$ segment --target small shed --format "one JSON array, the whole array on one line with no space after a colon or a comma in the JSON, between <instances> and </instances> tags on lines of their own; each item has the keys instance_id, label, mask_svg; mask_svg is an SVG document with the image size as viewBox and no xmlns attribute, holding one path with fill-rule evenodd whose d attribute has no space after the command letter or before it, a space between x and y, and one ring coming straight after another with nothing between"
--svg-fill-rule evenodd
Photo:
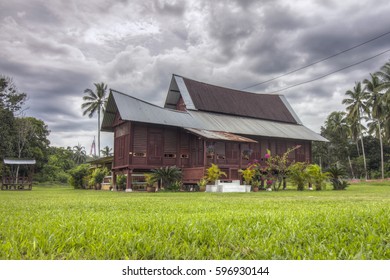
<instances>
[{"instance_id":1,"label":"small shed","mask_svg":"<svg viewBox=\"0 0 390 280\"><path fill-rule=\"evenodd\" d=\"M33 168L36 163L36 159L4 159L4 168L3 172L1 190L32 190Z\"/></svg>"}]
</instances>

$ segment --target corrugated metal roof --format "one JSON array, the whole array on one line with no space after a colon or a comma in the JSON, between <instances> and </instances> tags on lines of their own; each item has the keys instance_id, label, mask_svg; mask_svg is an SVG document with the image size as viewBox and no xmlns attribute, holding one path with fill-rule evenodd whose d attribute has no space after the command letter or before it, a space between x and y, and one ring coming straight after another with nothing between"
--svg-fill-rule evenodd
<instances>
[{"instance_id":1,"label":"corrugated metal roof","mask_svg":"<svg viewBox=\"0 0 390 280\"><path fill-rule=\"evenodd\" d=\"M113 90L108 99L107 110L104 116L102 126L102 131L113 131L112 127L115 117L115 111L119 109L120 117L124 120L174 126L185 128L232 133L236 134L283 138L319 141L327 141L324 137L299 124L290 124L286 123L252 118L189 110L185 112L163 108Z\"/></svg>"},{"instance_id":2,"label":"corrugated metal roof","mask_svg":"<svg viewBox=\"0 0 390 280\"><path fill-rule=\"evenodd\" d=\"M262 136L271 137L297 139L319 141L328 141L325 138L302 125L296 124L290 124L242 117L225 115L213 113L208 113L196 111L191 111L190 113L198 122L203 124L203 129L219 131L224 131L237 134Z\"/></svg>"},{"instance_id":3,"label":"corrugated metal roof","mask_svg":"<svg viewBox=\"0 0 390 280\"><path fill-rule=\"evenodd\" d=\"M196 109L209 112L221 113L231 115L250 117L267 120L298 124L298 123L292 112L292 108L286 106L285 102L280 95L270 94L258 94L212 85L182 77L183 78L186 88Z\"/></svg>"},{"instance_id":4,"label":"corrugated metal roof","mask_svg":"<svg viewBox=\"0 0 390 280\"><path fill-rule=\"evenodd\" d=\"M4 163L6 164L15 165L32 165L36 164L36 160L34 159L4 159Z\"/></svg>"},{"instance_id":5,"label":"corrugated metal roof","mask_svg":"<svg viewBox=\"0 0 390 280\"><path fill-rule=\"evenodd\" d=\"M218 131L213 131L201 129L187 128L185 128L186 130L191 132L199 136L203 137L207 139L219 140L230 141L238 142L251 143L257 143L257 141L241 136L226 132Z\"/></svg>"}]
</instances>

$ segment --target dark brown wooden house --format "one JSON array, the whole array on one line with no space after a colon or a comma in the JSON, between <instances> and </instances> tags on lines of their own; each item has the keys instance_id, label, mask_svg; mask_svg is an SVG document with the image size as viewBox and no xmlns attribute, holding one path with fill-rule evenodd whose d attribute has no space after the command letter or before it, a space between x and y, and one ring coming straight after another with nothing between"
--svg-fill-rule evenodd
<instances>
[{"instance_id":1,"label":"dark brown wooden house","mask_svg":"<svg viewBox=\"0 0 390 280\"><path fill-rule=\"evenodd\" d=\"M304 126L283 95L257 94L220 87L196 81L173 74L164 107L160 107L111 89L102 125L102 131L114 132L114 147L113 178L117 174L127 174L127 188L138 189L143 187L143 175L152 169L164 166L176 166L182 169L184 184L194 184L203 176L207 167L214 163L228 174L228 179L239 179L238 170L246 167L249 162L255 159L262 160L268 148L272 154L283 154L288 148L298 145L303 146L290 154L292 161L311 161L311 141L328 141Z\"/></svg>"}]
</instances>

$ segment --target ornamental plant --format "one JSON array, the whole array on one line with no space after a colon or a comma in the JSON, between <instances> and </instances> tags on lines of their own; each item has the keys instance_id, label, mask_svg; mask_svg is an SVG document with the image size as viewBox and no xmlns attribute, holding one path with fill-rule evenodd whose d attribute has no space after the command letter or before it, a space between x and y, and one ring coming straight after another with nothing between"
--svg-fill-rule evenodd
<instances>
[{"instance_id":1,"label":"ornamental plant","mask_svg":"<svg viewBox=\"0 0 390 280\"><path fill-rule=\"evenodd\" d=\"M272 187L275 191L279 190L282 185L284 180L287 176L288 168L290 164L288 160L288 155L295 150L302 146L298 145L287 150L282 156L276 155L275 156L271 155L271 150L270 152L269 148L264 156L266 162L263 164L256 160L250 163L248 167L250 169L255 169L258 175L262 180L266 182L268 188Z\"/></svg>"},{"instance_id":2,"label":"ornamental plant","mask_svg":"<svg viewBox=\"0 0 390 280\"><path fill-rule=\"evenodd\" d=\"M307 163L303 162L295 162L288 167L288 178L295 186L296 184L298 192L303 190L305 185L308 181L308 176L306 171Z\"/></svg>"},{"instance_id":3,"label":"ornamental plant","mask_svg":"<svg viewBox=\"0 0 390 280\"><path fill-rule=\"evenodd\" d=\"M252 169L248 167L248 168L244 170L240 169L239 171L242 175L244 179L245 184L246 184L250 185L253 179L256 174L256 170L254 169Z\"/></svg>"},{"instance_id":4,"label":"ornamental plant","mask_svg":"<svg viewBox=\"0 0 390 280\"><path fill-rule=\"evenodd\" d=\"M212 164L207 170L206 177L208 181L215 184L215 181L222 177L223 176L227 177L226 173L221 171L219 167L215 164Z\"/></svg>"},{"instance_id":5,"label":"ornamental plant","mask_svg":"<svg viewBox=\"0 0 390 280\"><path fill-rule=\"evenodd\" d=\"M315 186L316 190L321 190L326 188L326 183L330 177L330 173L326 172L322 172L322 171L319 165L315 164L311 164L306 167L306 170L308 178L309 183L313 184Z\"/></svg>"}]
</instances>

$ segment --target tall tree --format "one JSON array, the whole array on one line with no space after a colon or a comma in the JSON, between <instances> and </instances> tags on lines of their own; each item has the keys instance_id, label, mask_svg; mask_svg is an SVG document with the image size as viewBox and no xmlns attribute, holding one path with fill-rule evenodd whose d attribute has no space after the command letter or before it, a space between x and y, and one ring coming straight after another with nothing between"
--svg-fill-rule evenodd
<instances>
[{"instance_id":1,"label":"tall tree","mask_svg":"<svg viewBox=\"0 0 390 280\"><path fill-rule=\"evenodd\" d=\"M108 86L103 83L95 83L96 92L95 92L89 88L84 90L85 96L83 96L83 100L85 101L81 106L82 109L84 109L83 114L84 115L88 114L88 117L91 118L97 113L98 119L98 154L100 158L100 115L102 110L104 112L106 104L107 99L106 95L107 87Z\"/></svg>"},{"instance_id":2,"label":"tall tree","mask_svg":"<svg viewBox=\"0 0 390 280\"><path fill-rule=\"evenodd\" d=\"M107 157L111 155L112 153L112 148L111 148L107 146L105 147L101 150L101 151L103 155L103 156Z\"/></svg>"},{"instance_id":3,"label":"tall tree","mask_svg":"<svg viewBox=\"0 0 390 280\"><path fill-rule=\"evenodd\" d=\"M0 75L0 109L3 109L11 111L14 114L22 109L22 107L24 104L26 100L27 96L25 93L20 93L14 83L12 79L12 78L2 75Z\"/></svg>"},{"instance_id":4,"label":"tall tree","mask_svg":"<svg viewBox=\"0 0 390 280\"><path fill-rule=\"evenodd\" d=\"M390 145L390 62L388 62L382 66L380 70L374 74L379 78L379 83L381 84L377 87L377 91L382 94L382 99L383 111L384 111L382 115L382 128L385 136L384 138L388 145L389 143Z\"/></svg>"},{"instance_id":5,"label":"tall tree","mask_svg":"<svg viewBox=\"0 0 390 280\"><path fill-rule=\"evenodd\" d=\"M85 152L85 147L80 145L80 143L78 143L78 145L73 147L73 160L78 164L80 164L85 163L85 162L87 158L86 151Z\"/></svg>"},{"instance_id":6,"label":"tall tree","mask_svg":"<svg viewBox=\"0 0 390 280\"><path fill-rule=\"evenodd\" d=\"M383 150L382 131L382 127L381 123L382 123L387 110L386 109L386 104L384 101L384 94L378 91L380 84L379 77L372 74L370 74L371 80L367 79L363 80L368 97L368 102L367 104L369 108L369 113L373 120L373 122L368 123L369 128L377 128L374 134L378 136L380 145L381 161L381 174L383 180L384 178L384 155Z\"/></svg>"},{"instance_id":7,"label":"tall tree","mask_svg":"<svg viewBox=\"0 0 390 280\"><path fill-rule=\"evenodd\" d=\"M363 116L367 111L367 95L366 91L362 90L361 82L357 82L353 90L348 90L345 94L348 98L343 99L342 103L348 106L346 108L348 113L348 117L352 125L358 125L361 142L362 148L363 161L364 163L365 177L366 181L368 179L367 174L367 166L365 153L364 149L363 132L361 121Z\"/></svg>"},{"instance_id":8,"label":"tall tree","mask_svg":"<svg viewBox=\"0 0 390 280\"><path fill-rule=\"evenodd\" d=\"M351 131L347 121L346 114L345 112L336 111L331 113L328 117L325 122L325 134L329 137L333 144L337 147L336 151L338 152L338 160L347 157L348 159L348 163L350 167L352 177L355 178L354 174L348 148L348 141L351 137Z\"/></svg>"}]
</instances>

